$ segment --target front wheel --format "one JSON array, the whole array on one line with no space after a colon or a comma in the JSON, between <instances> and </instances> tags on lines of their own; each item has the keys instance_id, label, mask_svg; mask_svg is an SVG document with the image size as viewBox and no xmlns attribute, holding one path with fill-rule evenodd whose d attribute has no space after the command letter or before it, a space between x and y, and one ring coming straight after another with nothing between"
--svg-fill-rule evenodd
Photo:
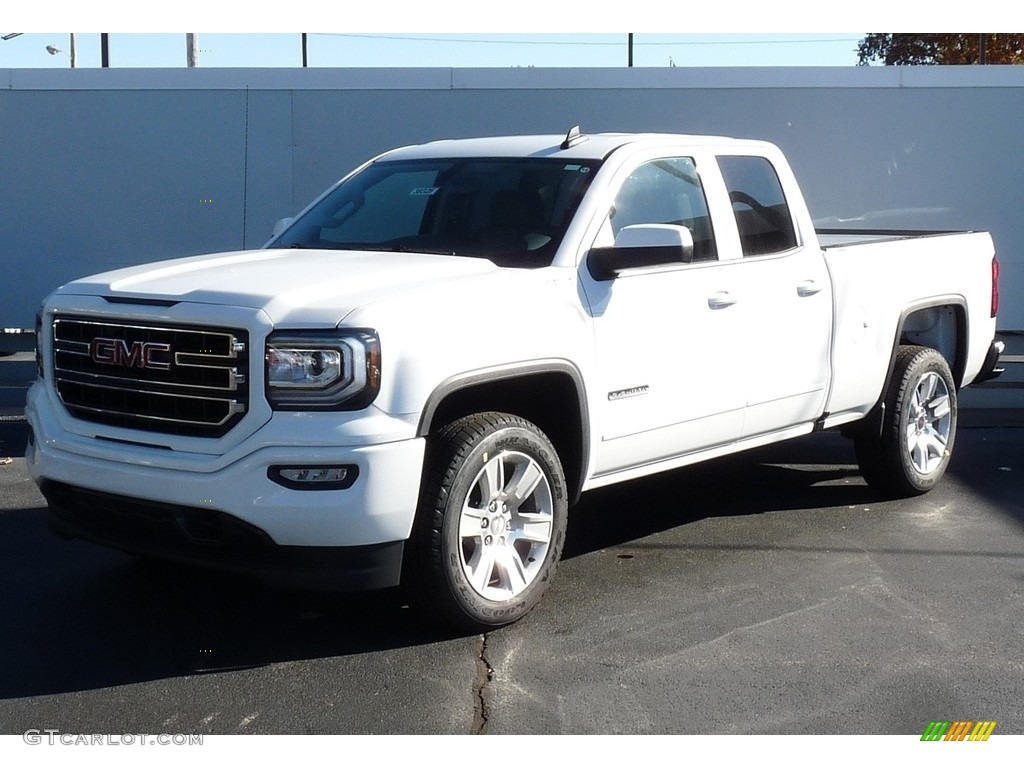
<instances>
[{"instance_id":1,"label":"front wheel","mask_svg":"<svg viewBox=\"0 0 1024 768\"><path fill-rule=\"evenodd\" d=\"M428 452L418 513L411 544L409 579L422 605L451 626L472 630L487 629L517 621L536 605L554 576L564 543L568 508L564 475L557 453L543 432L533 424L515 415L490 412L471 415L453 422L428 439Z\"/></svg>"},{"instance_id":2,"label":"front wheel","mask_svg":"<svg viewBox=\"0 0 1024 768\"><path fill-rule=\"evenodd\" d=\"M885 412L881 432L874 435L862 433L855 437L855 450L862 473L869 485L886 494L897 496L911 496L927 492L940 480L947 468L955 442L957 419L957 394L954 381L944 357L932 348L917 346L903 346L898 351L889 389L885 398Z\"/></svg>"}]
</instances>

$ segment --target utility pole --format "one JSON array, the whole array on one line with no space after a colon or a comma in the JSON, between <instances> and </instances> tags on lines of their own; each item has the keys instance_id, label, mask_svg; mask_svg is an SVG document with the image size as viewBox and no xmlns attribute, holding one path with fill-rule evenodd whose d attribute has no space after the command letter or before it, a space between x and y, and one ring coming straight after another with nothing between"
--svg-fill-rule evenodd
<instances>
[{"instance_id":1,"label":"utility pole","mask_svg":"<svg viewBox=\"0 0 1024 768\"><path fill-rule=\"evenodd\" d=\"M195 33L186 33L186 45L187 67L194 68L198 66L197 37Z\"/></svg>"},{"instance_id":2,"label":"utility pole","mask_svg":"<svg viewBox=\"0 0 1024 768\"><path fill-rule=\"evenodd\" d=\"M308 66L308 46L307 33L301 33L302 62L302 67L305 68Z\"/></svg>"},{"instance_id":3,"label":"utility pole","mask_svg":"<svg viewBox=\"0 0 1024 768\"><path fill-rule=\"evenodd\" d=\"M101 33L101 68L109 68L110 65L109 60L109 33Z\"/></svg>"},{"instance_id":4,"label":"utility pole","mask_svg":"<svg viewBox=\"0 0 1024 768\"><path fill-rule=\"evenodd\" d=\"M979 65L987 65L987 34L979 34Z\"/></svg>"},{"instance_id":5,"label":"utility pole","mask_svg":"<svg viewBox=\"0 0 1024 768\"><path fill-rule=\"evenodd\" d=\"M633 67L633 33L628 33L628 67Z\"/></svg>"}]
</instances>

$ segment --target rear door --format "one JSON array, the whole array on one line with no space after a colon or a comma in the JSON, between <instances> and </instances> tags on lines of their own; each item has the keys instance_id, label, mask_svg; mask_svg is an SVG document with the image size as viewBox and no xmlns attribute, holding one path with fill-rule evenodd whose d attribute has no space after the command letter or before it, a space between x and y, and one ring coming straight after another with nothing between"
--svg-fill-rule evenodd
<instances>
[{"instance_id":1,"label":"rear door","mask_svg":"<svg viewBox=\"0 0 1024 768\"><path fill-rule=\"evenodd\" d=\"M831 281L814 233L805 238L783 189L797 189L784 159L753 155L732 154L717 158L737 226L742 271L743 337L737 351L742 359L746 409L742 437L751 437L812 421L822 414L829 380L829 356L832 328L832 304Z\"/></svg>"}]
</instances>

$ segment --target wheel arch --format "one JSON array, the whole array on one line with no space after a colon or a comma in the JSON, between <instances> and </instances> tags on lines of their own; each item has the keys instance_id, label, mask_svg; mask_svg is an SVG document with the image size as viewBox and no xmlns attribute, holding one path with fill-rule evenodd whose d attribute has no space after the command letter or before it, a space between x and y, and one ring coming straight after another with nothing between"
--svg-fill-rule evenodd
<instances>
[{"instance_id":1,"label":"wheel arch","mask_svg":"<svg viewBox=\"0 0 1024 768\"><path fill-rule=\"evenodd\" d=\"M891 385L885 396L884 406L879 409L879 429L876 433L864 429L854 434L855 450L862 475L871 487L888 495L903 497L924 493L933 488L945 472L956 439L957 407L953 376L946 359L936 347L905 343L899 347ZM936 383L924 384L926 377L935 377Z\"/></svg>"},{"instance_id":2,"label":"wheel arch","mask_svg":"<svg viewBox=\"0 0 1024 768\"><path fill-rule=\"evenodd\" d=\"M897 323L886 371L882 386L874 406L861 424L861 428L874 432L880 430L884 416L886 395L889 391L900 347L906 345L915 345L935 348L945 359L950 369L957 389L961 387L967 363L967 342L969 337L967 300L961 295L948 295L923 300L907 306L901 313Z\"/></svg>"},{"instance_id":3,"label":"wheel arch","mask_svg":"<svg viewBox=\"0 0 1024 768\"><path fill-rule=\"evenodd\" d=\"M448 378L435 388L425 403L417 429L417 436L425 437L438 428L463 416L486 411L498 411L517 415L533 423L545 433L554 446L562 463L571 504L578 500L584 483L589 460L590 430L586 393L583 376L575 365L566 360L553 359L533 361L470 371Z\"/></svg>"},{"instance_id":4,"label":"wheel arch","mask_svg":"<svg viewBox=\"0 0 1024 768\"><path fill-rule=\"evenodd\" d=\"M891 375L899 346L909 344L934 348L945 358L958 389L962 384L967 362L968 318L967 301L961 296L931 300L905 309L900 318L889 365L889 375Z\"/></svg>"}]
</instances>

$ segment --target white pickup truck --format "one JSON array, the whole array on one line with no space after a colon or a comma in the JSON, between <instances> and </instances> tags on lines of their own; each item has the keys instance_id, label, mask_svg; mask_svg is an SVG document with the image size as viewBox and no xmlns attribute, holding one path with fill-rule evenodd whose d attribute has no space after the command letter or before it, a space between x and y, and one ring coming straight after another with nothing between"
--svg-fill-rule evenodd
<instances>
[{"instance_id":1,"label":"white pickup truck","mask_svg":"<svg viewBox=\"0 0 1024 768\"><path fill-rule=\"evenodd\" d=\"M381 588L406 582L429 612L461 628L481 629L514 621L532 609L552 580L562 550L569 507L583 491L824 429L842 427L853 439L866 481L887 495L924 493L942 477L955 443L958 389L996 374L997 261L987 233L816 232L792 172L776 146L756 141L677 135L582 135L575 128L567 134L442 141L385 152L344 178L276 232L264 249L171 260L75 280L48 296L38 318L39 378L28 396L28 466L48 502L56 532L136 553L345 589Z\"/></svg>"}]
</instances>

